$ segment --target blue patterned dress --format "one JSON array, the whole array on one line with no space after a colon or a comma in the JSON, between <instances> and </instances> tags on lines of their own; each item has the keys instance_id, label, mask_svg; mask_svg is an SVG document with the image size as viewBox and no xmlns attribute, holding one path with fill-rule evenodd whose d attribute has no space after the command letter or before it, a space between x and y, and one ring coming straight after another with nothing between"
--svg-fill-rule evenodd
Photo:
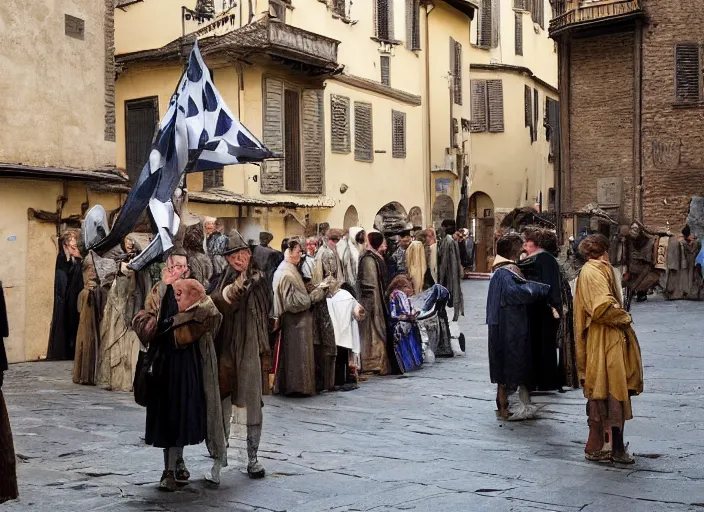
<instances>
[{"instance_id":1,"label":"blue patterned dress","mask_svg":"<svg viewBox=\"0 0 704 512\"><path fill-rule=\"evenodd\" d=\"M423 361L422 350L419 333L415 323L400 319L404 315L410 315L414 312L409 298L403 291L397 290L391 294L389 301L389 305L391 321L391 328L394 338L394 352L401 374L421 368Z\"/></svg>"}]
</instances>

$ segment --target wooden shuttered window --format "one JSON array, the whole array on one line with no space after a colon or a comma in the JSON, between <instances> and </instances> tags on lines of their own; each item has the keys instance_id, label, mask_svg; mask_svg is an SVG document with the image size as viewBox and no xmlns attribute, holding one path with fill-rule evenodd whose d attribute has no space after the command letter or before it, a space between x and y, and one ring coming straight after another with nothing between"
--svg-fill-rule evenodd
<instances>
[{"instance_id":1,"label":"wooden shuttered window","mask_svg":"<svg viewBox=\"0 0 704 512\"><path fill-rule=\"evenodd\" d=\"M322 90L288 88L281 79L264 78L264 98L263 143L273 151L284 155L283 160L268 160L261 165L261 193L301 192L306 193L322 193L324 173L324 111Z\"/></svg>"},{"instance_id":2,"label":"wooden shuttered window","mask_svg":"<svg viewBox=\"0 0 704 512\"><path fill-rule=\"evenodd\" d=\"M380 62L381 82L383 85L390 86L390 56L380 56Z\"/></svg>"},{"instance_id":3,"label":"wooden shuttered window","mask_svg":"<svg viewBox=\"0 0 704 512\"><path fill-rule=\"evenodd\" d=\"M406 46L412 50L417 50L421 49L420 34L420 0L406 0Z\"/></svg>"},{"instance_id":4,"label":"wooden shuttered window","mask_svg":"<svg viewBox=\"0 0 704 512\"><path fill-rule=\"evenodd\" d=\"M212 170L203 172L203 189L206 190L214 188L219 188L224 186L224 169L219 169Z\"/></svg>"},{"instance_id":5,"label":"wooden shuttered window","mask_svg":"<svg viewBox=\"0 0 704 512\"><path fill-rule=\"evenodd\" d=\"M553 99L546 96L546 139L550 144L550 148L549 161L553 161L559 155L560 147L560 106L559 101Z\"/></svg>"},{"instance_id":6,"label":"wooden shuttered window","mask_svg":"<svg viewBox=\"0 0 704 512\"><path fill-rule=\"evenodd\" d=\"M375 4L374 14L375 30L375 36L382 41L392 41L394 37L393 10L393 0L374 0Z\"/></svg>"},{"instance_id":7,"label":"wooden shuttered window","mask_svg":"<svg viewBox=\"0 0 704 512\"><path fill-rule=\"evenodd\" d=\"M523 56L523 14L520 12L515 12L515 54Z\"/></svg>"},{"instance_id":8,"label":"wooden shuttered window","mask_svg":"<svg viewBox=\"0 0 704 512\"><path fill-rule=\"evenodd\" d=\"M701 99L702 84L701 49L699 44L677 44L675 50L676 101L679 103L698 103Z\"/></svg>"},{"instance_id":9,"label":"wooden shuttered window","mask_svg":"<svg viewBox=\"0 0 704 512\"><path fill-rule=\"evenodd\" d=\"M354 102L354 132L355 146L354 150L355 156L355 160L367 162L373 162L374 158L373 139L373 130L372 103Z\"/></svg>"},{"instance_id":10,"label":"wooden shuttered window","mask_svg":"<svg viewBox=\"0 0 704 512\"><path fill-rule=\"evenodd\" d=\"M503 88L502 80L498 79L486 80L487 84L488 124L488 128L489 132L496 133L503 132L504 128Z\"/></svg>"},{"instance_id":11,"label":"wooden shuttered window","mask_svg":"<svg viewBox=\"0 0 704 512\"><path fill-rule=\"evenodd\" d=\"M470 131L475 133L484 132L498 133L504 131L503 85L501 80L471 80L470 84L471 104L471 110Z\"/></svg>"},{"instance_id":12,"label":"wooden shuttered window","mask_svg":"<svg viewBox=\"0 0 704 512\"><path fill-rule=\"evenodd\" d=\"M262 142L275 153L284 154L283 125L284 84L281 80L270 78L264 78L264 100L263 138ZM283 191L284 187L283 178L284 160L267 160L262 163L260 169L261 178L260 189L262 193L275 193Z\"/></svg>"},{"instance_id":13,"label":"wooden shuttered window","mask_svg":"<svg viewBox=\"0 0 704 512\"><path fill-rule=\"evenodd\" d=\"M533 124L532 101L532 93L531 89L528 85L524 85L524 103L525 125L527 127L529 127L529 132L531 143L534 139L533 131Z\"/></svg>"},{"instance_id":14,"label":"wooden shuttered window","mask_svg":"<svg viewBox=\"0 0 704 512\"><path fill-rule=\"evenodd\" d=\"M534 89L533 96L534 103L533 114L533 141L537 141L538 137L539 129L538 130L539 114L540 111L539 106L539 94L537 89Z\"/></svg>"},{"instance_id":15,"label":"wooden shuttered window","mask_svg":"<svg viewBox=\"0 0 704 512\"><path fill-rule=\"evenodd\" d=\"M479 12L479 17L477 25L478 34L477 37L477 46L484 48L490 48L492 45L492 0L481 0Z\"/></svg>"},{"instance_id":16,"label":"wooden shuttered window","mask_svg":"<svg viewBox=\"0 0 704 512\"><path fill-rule=\"evenodd\" d=\"M351 149L350 120L350 98L337 95L331 95L331 151L335 153L350 153Z\"/></svg>"},{"instance_id":17,"label":"wooden shuttered window","mask_svg":"<svg viewBox=\"0 0 704 512\"><path fill-rule=\"evenodd\" d=\"M484 132L487 130L487 118L486 95L486 80L471 80L470 83L471 108L470 131L471 133Z\"/></svg>"},{"instance_id":18,"label":"wooden shuttered window","mask_svg":"<svg viewBox=\"0 0 704 512\"><path fill-rule=\"evenodd\" d=\"M406 158L406 114L403 112L392 110L392 158Z\"/></svg>"},{"instance_id":19,"label":"wooden shuttered window","mask_svg":"<svg viewBox=\"0 0 704 512\"><path fill-rule=\"evenodd\" d=\"M126 162L127 171L130 183L134 184L138 179L142 169L147 161L151 150L153 140L158 124L158 97L152 97L135 100L125 101L125 120Z\"/></svg>"},{"instance_id":20,"label":"wooden shuttered window","mask_svg":"<svg viewBox=\"0 0 704 512\"><path fill-rule=\"evenodd\" d=\"M544 17L545 9L545 0L526 0L530 5L530 9L531 15L533 22L539 25L543 30L545 27Z\"/></svg>"},{"instance_id":21,"label":"wooden shuttered window","mask_svg":"<svg viewBox=\"0 0 704 512\"><path fill-rule=\"evenodd\" d=\"M462 68L463 59L462 56L462 45L450 37L450 70L453 80L453 99L455 104L462 105L463 101L462 96Z\"/></svg>"},{"instance_id":22,"label":"wooden shuttered window","mask_svg":"<svg viewBox=\"0 0 704 512\"><path fill-rule=\"evenodd\" d=\"M303 193L323 194L324 176L325 146L324 102L324 92L320 89L304 89L302 93L302 126L303 130L302 141Z\"/></svg>"}]
</instances>

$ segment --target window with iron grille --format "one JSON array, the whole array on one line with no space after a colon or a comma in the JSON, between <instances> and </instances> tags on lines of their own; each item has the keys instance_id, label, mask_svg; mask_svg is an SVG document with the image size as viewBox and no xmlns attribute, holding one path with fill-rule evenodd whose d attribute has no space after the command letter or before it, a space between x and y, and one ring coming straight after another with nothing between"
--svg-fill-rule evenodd
<instances>
[{"instance_id":1,"label":"window with iron grille","mask_svg":"<svg viewBox=\"0 0 704 512\"><path fill-rule=\"evenodd\" d=\"M504 130L503 84L501 80L470 80L471 109L470 132L483 132L497 133L505 131Z\"/></svg>"},{"instance_id":2,"label":"window with iron grille","mask_svg":"<svg viewBox=\"0 0 704 512\"><path fill-rule=\"evenodd\" d=\"M515 54L523 56L523 14L520 12L515 12Z\"/></svg>"},{"instance_id":3,"label":"window with iron grille","mask_svg":"<svg viewBox=\"0 0 704 512\"><path fill-rule=\"evenodd\" d=\"M453 98L455 104L462 105L462 62L463 64L462 55L462 45L450 37L450 68L453 80Z\"/></svg>"},{"instance_id":4,"label":"window with iron grille","mask_svg":"<svg viewBox=\"0 0 704 512\"><path fill-rule=\"evenodd\" d=\"M702 86L701 47L697 44L677 44L675 50L675 70L676 92L676 102L684 104L697 103L702 100Z\"/></svg>"},{"instance_id":5,"label":"window with iron grille","mask_svg":"<svg viewBox=\"0 0 704 512\"><path fill-rule=\"evenodd\" d=\"M347 14L346 7L346 0L332 0L332 7L333 13L339 16L344 18Z\"/></svg>"},{"instance_id":6,"label":"window with iron grille","mask_svg":"<svg viewBox=\"0 0 704 512\"><path fill-rule=\"evenodd\" d=\"M421 48L420 37L420 0L406 0L406 44L409 49L414 50L418 50Z\"/></svg>"},{"instance_id":7,"label":"window with iron grille","mask_svg":"<svg viewBox=\"0 0 704 512\"><path fill-rule=\"evenodd\" d=\"M390 86L390 56L381 56L380 59L381 81L382 85Z\"/></svg>"},{"instance_id":8,"label":"window with iron grille","mask_svg":"<svg viewBox=\"0 0 704 512\"><path fill-rule=\"evenodd\" d=\"M219 188L224 186L224 169L220 169L205 171L203 174L203 189L206 190L214 188Z\"/></svg>"},{"instance_id":9,"label":"window with iron grille","mask_svg":"<svg viewBox=\"0 0 704 512\"><path fill-rule=\"evenodd\" d=\"M351 149L350 130L350 98L337 95L331 95L331 151L335 153L350 153Z\"/></svg>"},{"instance_id":10,"label":"window with iron grille","mask_svg":"<svg viewBox=\"0 0 704 512\"><path fill-rule=\"evenodd\" d=\"M392 158L406 158L406 114L398 111L392 110Z\"/></svg>"},{"instance_id":11,"label":"window with iron grille","mask_svg":"<svg viewBox=\"0 0 704 512\"><path fill-rule=\"evenodd\" d=\"M375 22L375 34L377 38L383 41L391 41L394 39L393 20L393 0L375 0L375 8L374 12Z\"/></svg>"},{"instance_id":12,"label":"window with iron grille","mask_svg":"<svg viewBox=\"0 0 704 512\"><path fill-rule=\"evenodd\" d=\"M372 103L354 102L354 116L355 160L367 162L371 162L374 160L373 137Z\"/></svg>"},{"instance_id":13,"label":"window with iron grille","mask_svg":"<svg viewBox=\"0 0 704 512\"><path fill-rule=\"evenodd\" d=\"M151 148L158 122L158 97L151 97L125 101L126 170L131 184L136 182L143 167L147 161Z\"/></svg>"}]
</instances>

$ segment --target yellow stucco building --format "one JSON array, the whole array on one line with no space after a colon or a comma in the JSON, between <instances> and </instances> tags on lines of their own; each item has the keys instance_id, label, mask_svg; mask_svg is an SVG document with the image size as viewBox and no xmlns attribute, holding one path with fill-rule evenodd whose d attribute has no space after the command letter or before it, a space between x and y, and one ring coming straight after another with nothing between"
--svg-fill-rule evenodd
<instances>
[{"instance_id":1,"label":"yellow stucco building","mask_svg":"<svg viewBox=\"0 0 704 512\"><path fill-rule=\"evenodd\" d=\"M516 207L528 206L545 212L554 210L555 187L554 162L559 151L557 138L550 135L559 131L559 107L557 85L557 55L553 41L549 39L547 31L551 14L548 0L481 0L476 26L471 35L470 64L471 86L471 180L468 216L477 244L476 267L478 271L488 271L487 259L493 255L493 235L505 216Z\"/></svg>"},{"instance_id":2,"label":"yellow stucco building","mask_svg":"<svg viewBox=\"0 0 704 512\"><path fill-rule=\"evenodd\" d=\"M41 359L46 353L53 305L54 269L57 252L57 235L67 227L79 227L82 214L97 203L109 209L119 206L120 195L95 192L95 186L124 183L125 179L115 172L113 21L114 7L112 1L76 0L69 3L41 0L31 2L4 0L0 5L0 40L3 78L0 82L0 94L4 100L0 114L0 250L3 257L0 273L8 311L10 335L5 341L9 362Z\"/></svg>"},{"instance_id":3,"label":"yellow stucco building","mask_svg":"<svg viewBox=\"0 0 704 512\"><path fill-rule=\"evenodd\" d=\"M117 166L134 178L144 163L156 123L163 114L183 67L183 58L195 37L213 76L214 83L234 114L271 149L284 155L282 161L270 161L260 166L244 165L188 176L190 211L222 218L227 227L238 227L248 239L256 239L260 230L272 231L277 242L287 235L315 232L317 224L326 223L333 227L374 226L378 213L402 209L418 227L455 214L462 174L468 171L468 131L462 129L462 120L469 118L469 67L470 25L477 3L473 0L404 1L374 0L353 3L348 0L259 0L248 2L188 0L185 9L170 0L120 1L115 16Z\"/></svg>"}]
</instances>

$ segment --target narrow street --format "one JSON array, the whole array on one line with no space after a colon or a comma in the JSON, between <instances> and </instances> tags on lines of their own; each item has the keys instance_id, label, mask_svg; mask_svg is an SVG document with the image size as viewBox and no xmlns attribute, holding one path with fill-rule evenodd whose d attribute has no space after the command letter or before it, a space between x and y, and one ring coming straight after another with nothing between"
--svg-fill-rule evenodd
<instances>
[{"instance_id":1,"label":"narrow street","mask_svg":"<svg viewBox=\"0 0 704 512\"><path fill-rule=\"evenodd\" d=\"M405 378L372 378L354 392L326 394L312 399L265 398L264 434L259 457L269 473L265 480L251 481L244 471L243 437L231 439L230 466L224 471L220 490L205 488L201 477L210 465L204 445L184 450L193 482L175 494L161 494L156 488L163 464L161 451L142 444L145 411L134 403L131 395L72 385L69 363L30 363L11 365L4 386L19 462L20 500L0 507L8 511L33 510L43 511L206 510L212 508L248 511L505 511L638 511L703 510L704 504L704 317L701 303L652 301L634 305L635 326L641 342L645 372L645 394L633 400L635 419L627 424L625 434L638 463L628 468L585 462L582 452L587 433L584 398L579 390L535 397L542 406L539 419L522 423L499 423L495 418L494 389L488 379L484 309L487 281L464 282L467 312L461 328L467 337L467 357L441 361Z\"/></svg>"}]
</instances>

